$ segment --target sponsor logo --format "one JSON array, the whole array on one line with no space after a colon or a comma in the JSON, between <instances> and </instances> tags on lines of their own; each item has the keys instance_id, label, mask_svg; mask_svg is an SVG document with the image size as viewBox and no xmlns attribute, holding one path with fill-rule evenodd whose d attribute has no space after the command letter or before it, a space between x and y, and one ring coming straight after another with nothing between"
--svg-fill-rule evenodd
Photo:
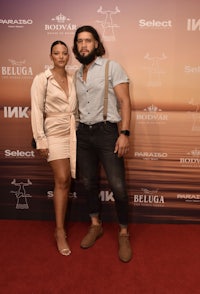
<instances>
[{"instance_id":1,"label":"sponsor logo","mask_svg":"<svg viewBox=\"0 0 200 294\"><path fill-rule=\"evenodd\" d=\"M191 19L187 19L187 31L200 31L200 19L196 19L192 18L193 19L189 18Z\"/></svg>"},{"instance_id":2,"label":"sponsor logo","mask_svg":"<svg viewBox=\"0 0 200 294\"><path fill-rule=\"evenodd\" d=\"M113 202L115 201L113 196L113 192L111 191L100 191L99 196L100 200L104 202Z\"/></svg>"},{"instance_id":3,"label":"sponsor logo","mask_svg":"<svg viewBox=\"0 0 200 294\"><path fill-rule=\"evenodd\" d=\"M113 19L113 15L115 15L119 13L121 13L117 5L114 10L106 10L101 7L103 6L100 6L97 11L98 14L104 15L104 19L102 20L97 20L98 24L99 22L101 26L103 31L102 35L102 39L106 41L115 41L116 39L115 33L115 29L119 27L120 26L115 23L114 23Z\"/></svg>"},{"instance_id":4,"label":"sponsor logo","mask_svg":"<svg viewBox=\"0 0 200 294\"><path fill-rule=\"evenodd\" d=\"M197 99L191 98L190 100L189 98L188 104L194 107L194 111L196 112L200 112L200 99L199 98Z\"/></svg>"},{"instance_id":5,"label":"sponsor logo","mask_svg":"<svg viewBox=\"0 0 200 294\"><path fill-rule=\"evenodd\" d=\"M195 66L192 66L186 65L184 69L184 72L187 74L199 74L200 72L200 66L199 65L194 67Z\"/></svg>"},{"instance_id":6,"label":"sponsor logo","mask_svg":"<svg viewBox=\"0 0 200 294\"><path fill-rule=\"evenodd\" d=\"M139 122L137 123L155 124L161 124L165 123L168 119L168 114L163 113L162 111L163 110L152 104L144 108L142 112L137 112L136 115L136 120Z\"/></svg>"},{"instance_id":7,"label":"sponsor logo","mask_svg":"<svg viewBox=\"0 0 200 294\"><path fill-rule=\"evenodd\" d=\"M79 66L77 65L67 65L66 68L68 71L73 72L74 72L79 69ZM44 67L44 70L51 69L54 67L51 65L46 64Z\"/></svg>"},{"instance_id":8,"label":"sponsor logo","mask_svg":"<svg viewBox=\"0 0 200 294\"><path fill-rule=\"evenodd\" d=\"M75 192L70 192L69 194L69 198L72 199L77 199L78 197L77 198L77 193ZM47 198L48 198L50 199L54 197L54 192L52 191L47 191Z\"/></svg>"},{"instance_id":9,"label":"sponsor logo","mask_svg":"<svg viewBox=\"0 0 200 294\"><path fill-rule=\"evenodd\" d=\"M134 156L137 158L142 158L144 160L158 160L163 158L167 158L168 156L168 154L163 152L164 153L158 152L136 152L138 151L134 152Z\"/></svg>"},{"instance_id":10,"label":"sponsor logo","mask_svg":"<svg viewBox=\"0 0 200 294\"><path fill-rule=\"evenodd\" d=\"M106 191L102 190L101 192L100 190L99 197L102 202L113 202L115 201L113 196L113 192L111 191ZM78 197L77 198L77 193L75 192L71 192L69 195L69 197L73 199L77 199ZM54 195L53 191L48 191L47 194L47 196L49 199L54 197Z\"/></svg>"},{"instance_id":11,"label":"sponsor logo","mask_svg":"<svg viewBox=\"0 0 200 294\"><path fill-rule=\"evenodd\" d=\"M33 24L33 20L31 19L0 19L0 25L7 25L8 28L13 28L11 29L15 28L18 29L25 28L23 27L27 25L31 25Z\"/></svg>"},{"instance_id":12,"label":"sponsor logo","mask_svg":"<svg viewBox=\"0 0 200 294\"><path fill-rule=\"evenodd\" d=\"M48 33L46 34L59 35L74 34L78 26L70 21L72 20L61 13L60 14L56 16L51 19L52 23L44 25L44 30Z\"/></svg>"},{"instance_id":13,"label":"sponsor logo","mask_svg":"<svg viewBox=\"0 0 200 294\"><path fill-rule=\"evenodd\" d=\"M5 159L6 158L34 158L35 156L34 151L28 151L12 150L6 149L4 152Z\"/></svg>"},{"instance_id":14,"label":"sponsor logo","mask_svg":"<svg viewBox=\"0 0 200 294\"><path fill-rule=\"evenodd\" d=\"M144 29L171 29L172 27L172 20L156 20L154 19L150 20L140 19L138 23L139 27L139 28Z\"/></svg>"},{"instance_id":15,"label":"sponsor logo","mask_svg":"<svg viewBox=\"0 0 200 294\"><path fill-rule=\"evenodd\" d=\"M194 149L187 153L187 156L185 157L180 158L180 164L185 167L194 167L199 168L200 166L200 150L196 149Z\"/></svg>"},{"instance_id":16,"label":"sponsor logo","mask_svg":"<svg viewBox=\"0 0 200 294\"><path fill-rule=\"evenodd\" d=\"M198 98L194 99L196 98L191 98L188 102L188 103L193 109L193 111L189 111L189 112L192 117L193 122L192 127L192 132L200 132L200 99Z\"/></svg>"},{"instance_id":17,"label":"sponsor logo","mask_svg":"<svg viewBox=\"0 0 200 294\"><path fill-rule=\"evenodd\" d=\"M1 68L1 78L4 79L9 79L7 78L16 79L32 79L33 75L33 71L31 66L27 66L26 64L26 60L18 61L17 61L13 59L8 59L8 63L9 61L10 65L2 65Z\"/></svg>"},{"instance_id":18,"label":"sponsor logo","mask_svg":"<svg viewBox=\"0 0 200 294\"><path fill-rule=\"evenodd\" d=\"M197 203L195 202L200 202L200 194L191 194L185 193L187 194L177 194L177 199L185 200L185 202L193 202Z\"/></svg>"},{"instance_id":19,"label":"sponsor logo","mask_svg":"<svg viewBox=\"0 0 200 294\"><path fill-rule=\"evenodd\" d=\"M167 59L167 57L164 52L159 56L152 56L148 53L146 53L145 57L144 55L144 60L148 62L148 65L145 66L144 69L148 73L148 77L147 86L150 87L156 88L157 87L161 87L162 85L161 76L166 73L161 69L161 62L162 62Z\"/></svg>"},{"instance_id":20,"label":"sponsor logo","mask_svg":"<svg viewBox=\"0 0 200 294\"><path fill-rule=\"evenodd\" d=\"M4 113L4 118L17 118L21 119L24 118L28 119L30 115L30 107L26 106L28 107L16 106L13 107L9 106L5 106L3 107Z\"/></svg>"},{"instance_id":21,"label":"sponsor logo","mask_svg":"<svg viewBox=\"0 0 200 294\"><path fill-rule=\"evenodd\" d=\"M164 196L159 194L158 191L159 190L150 190L146 188L142 188L141 190L142 192L137 194L131 195L129 197L129 201L131 205L136 206L151 206L160 207L164 206L165 202L165 200Z\"/></svg>"},{"instance_id":22,"label":"sponsor logo","mask_svg":"<svg viewBox=\"0 0 200 294\"><path fill-rule=\"evenodd\" d=\"M15 180L14 178L11 183L13 185L17 188L16 189L15 191L10 191L10 193L15 195L16 199L16 209L29 209L28 200L26 200L32 196L26 192L26 187L27 187L33 184L32 183L28 178L26 182L17 182L16 178Z\"/></svg>"}]
</instances>

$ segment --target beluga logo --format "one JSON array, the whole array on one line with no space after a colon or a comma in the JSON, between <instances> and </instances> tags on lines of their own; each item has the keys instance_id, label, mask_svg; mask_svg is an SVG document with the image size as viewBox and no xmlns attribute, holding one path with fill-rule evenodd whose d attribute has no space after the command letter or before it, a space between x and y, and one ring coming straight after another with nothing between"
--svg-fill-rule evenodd
<instances>
[{"instance_id":1,"label":"beluga logo","mask_svg":"<svg viewBox=\"0 0 200 294\"><path fill-rule=\"evenodd\" d=\"M9 65L5 65L7 64L1 66L1 77L4 79L10 78L14 79L18 78L17 79L21 78L26 79L24 78L32 79L33 75L33 71L31 66L27 66L26 64L26 60L22 60L18 61L14 59L8 59Z\"/></svg>"}]
</instances>

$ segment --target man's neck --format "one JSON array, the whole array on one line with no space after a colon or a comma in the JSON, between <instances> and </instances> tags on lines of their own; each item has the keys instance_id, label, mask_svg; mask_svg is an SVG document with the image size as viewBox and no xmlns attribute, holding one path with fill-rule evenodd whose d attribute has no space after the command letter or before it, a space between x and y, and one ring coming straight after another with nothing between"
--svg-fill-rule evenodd
<instances>
[{"instance_id":1,"label":"man's neck","mask_svg":"<svg viewBox=\"0 0 200 294\"><path fill-rule=\"evenodd\" d=\"M96 56L95 59L90 63L86 65L87 64L83 64L83 71L88 71L89 67L91 67L92 63L93 65L94 63L97 58Z\"/></svg>"}]
</instances>

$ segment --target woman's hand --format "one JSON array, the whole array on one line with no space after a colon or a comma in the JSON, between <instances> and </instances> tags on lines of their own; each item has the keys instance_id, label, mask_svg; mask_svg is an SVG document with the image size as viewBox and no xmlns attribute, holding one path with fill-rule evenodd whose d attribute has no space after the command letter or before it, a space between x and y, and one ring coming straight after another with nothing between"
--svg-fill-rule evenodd
<instances>
[{"instance_id":1,"label":"woman's hand","mask_svg":"<svg viewBox=\"0 0 200 294\"><path fill-rule=\"evenodd\" d=\"M47 159L49 155L49 149L38 149L39 154L42 158Z\"/></svg>"}]
</instances>

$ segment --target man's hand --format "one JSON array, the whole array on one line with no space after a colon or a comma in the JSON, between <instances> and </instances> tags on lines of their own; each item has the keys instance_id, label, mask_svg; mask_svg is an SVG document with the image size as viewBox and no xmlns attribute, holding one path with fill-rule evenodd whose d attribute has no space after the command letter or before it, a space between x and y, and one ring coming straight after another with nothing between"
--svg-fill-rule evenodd
<instances>
[{"instance_id":1,"label":"man's hand","mask_svg":"<svg viewBox=\"0 0 200 294\"><path fill-rule=\"evenodd\" d=\"M120 134L116 142L114 153L118 153L118 157L121 157L127 154L129 150L129 137L124 135L125 134Z\"/></svg>"}]
</instances>

